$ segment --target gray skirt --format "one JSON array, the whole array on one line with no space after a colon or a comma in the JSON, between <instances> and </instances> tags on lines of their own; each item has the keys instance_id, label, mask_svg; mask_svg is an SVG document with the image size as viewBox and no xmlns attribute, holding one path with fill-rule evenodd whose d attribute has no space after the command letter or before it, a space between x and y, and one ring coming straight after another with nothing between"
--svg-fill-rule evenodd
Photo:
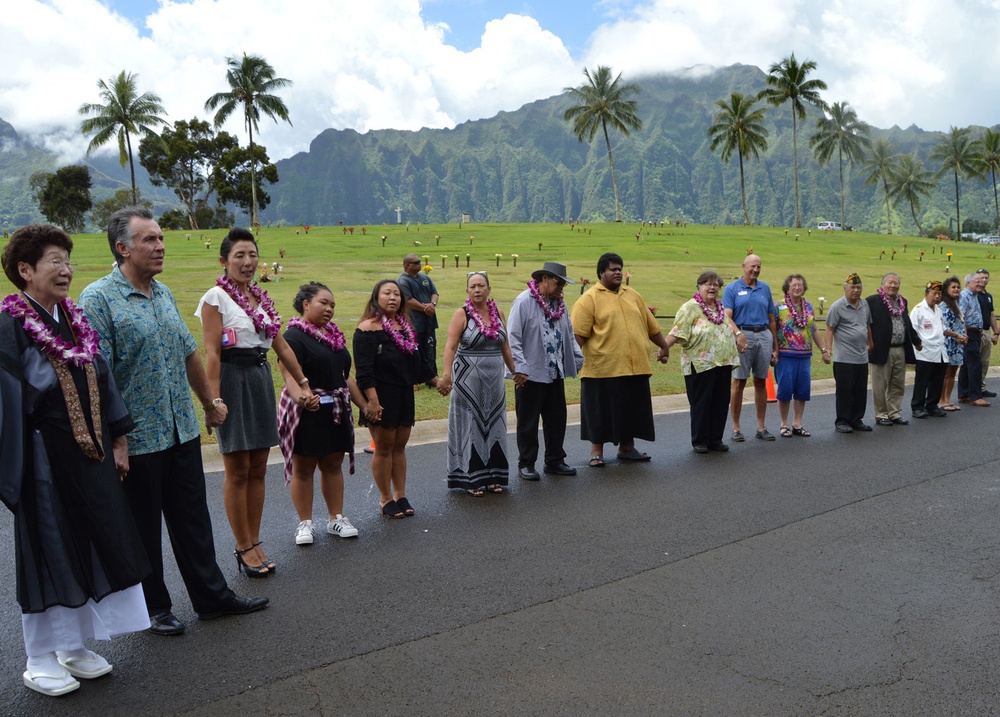
<instances>
[{"instance_id":1,"label":"gray skirt","mask_svg":"<svg viewBox=\"0 0 1000 717\"><path fill-rule=\"evenodd\" d=\"M222 362L220 377L220 393L228 409L228 416L225 422L216 429L221 454L268 448L278 445L276 402L270 364L266 362L258 365L244 365Z\"/></svg>"}]
</instances>

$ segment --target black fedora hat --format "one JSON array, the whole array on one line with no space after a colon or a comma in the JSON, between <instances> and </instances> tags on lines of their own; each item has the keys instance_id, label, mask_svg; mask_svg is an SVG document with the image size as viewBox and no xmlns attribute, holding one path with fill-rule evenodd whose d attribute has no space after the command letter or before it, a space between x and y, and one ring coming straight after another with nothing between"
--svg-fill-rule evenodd
<instances>
[{"instance_id":1,"label":"black fedora hat","mask_svg":"<svg viewBox=\"0 0 1000 717\"><path fill-rule=\"evenodd\" d=\"M544 264L542 268L532 273L532 278L536 281L540 281L545 274L552 275L570 284L576 283L566 276L567 270L566 265L556 262L549 261Z\"/></svg>"}]
</instances>

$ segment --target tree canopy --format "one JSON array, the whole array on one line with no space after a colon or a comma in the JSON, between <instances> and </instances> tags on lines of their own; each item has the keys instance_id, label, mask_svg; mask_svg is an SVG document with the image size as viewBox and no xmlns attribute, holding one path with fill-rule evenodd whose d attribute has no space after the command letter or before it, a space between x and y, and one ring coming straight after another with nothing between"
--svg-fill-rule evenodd
<instances>
[{"instance_id":1,"label":"tree canopy","mask_svg":"<svg viewBox=\"0 0 1000 717\"><path fill-rule=\"evenodd\" d=\"M274 92L291 86L292 82L288 79L277 77L274 69L262 56L243 54L242 58L232 56L226 58L228 68L226 80L231 90L212 95L206 102L206 110L215 110L214 124L217 129L239 108L243 113L245 126L249 134L251 180L249 184L253 195L250 209L252 226L259 225L257 188L253 133L260 130L258 124L262 112L276 122L280 119L291 124L288 108Z\"/></svg>"},{"instance_id":2,"label":"tree canopy","mask_svg":"<svg viewBox=\"0 0 1000 717\"><path fill-rule=\"evenodd\" d=\"M577 103L564 111L564 120L573 123L573 131L580 142L592 142L599 129L603 131L609 159L614 196L616 221L621 222L621 213L617 183L608 126L629 138L630 132L641 129L642 122L637 113L637 101L628 98L641 92L638 85L623 82L621 72L612 80L612 69L607 66L600 66L592 73L587 67L582 71L587 81L581 86L564 88Z\"/></svg>"},{"instance_id":3,"label":"tree canopy","mask_svg":"<svg viewBox=\"0 0 1000 717\"><path fill-rule=\"evenodd\" d=\"M816 69L816 62L809 60L799 63L793 54L772 65L768 70L767 87L759 93L759 98L776 107L789 102L792 112L793 134L793 167L795 202L795 228L801 228L801 207L798 177L797 146L797 121L806 119L806 106L811 105L819 109L825 109L826 105L819 95L819 91L828 89L826 83L818 79L807 79L808 75Z\"/></svg>"},{"instance_id":4,"label":"tree canopy","mask_svg":"<svg viewBox=\"0 0 1000 717\"><path fill-rule=\"evenodd\" d=\"M710 148L713 152L719 149L723 161L728 163L734 151L738 153L739 163L742 207L745 226L750 224L746 198L744 171L744 157L759 158L761 152L766 151L768 131L763 125L765 114L765 108L754 109L755 99L738 92L732 92L728 103L724 100L717 100L716 105L719 109L714 118L714 123L708 128L708 134L712 139Z\"/></svg>"},{"instance_id":5,"label":"tree canopy","mask_svg":"<svg viewBox=\"0 0 1000 717\"><path fill-rule=\"evenodd\" d=\"M40 210L50 223L63 227L68 233L79 233L83 231L86 213L92 208L90 189L92 185L89 168L83 165L70 165L58 169L53 173L37 172L31 176L30 183Z\"/></svg>"},{"instance_id":6,"label":"tree canopy","mask_svg":"<svg viewBox=\"0 0 1000 717\"><path fill-rule=\"evenodd\" d=\"M85 134L95 132L87 148L87 155L107 143L117 135L121 166L129 165L130 170L133 201L138 203L138 194L136 187L132 145L132 136L155 134L156 128L167 123L159 115L165 113L159 96L149 92L138 94L137 83L138 75L123 71L108 82L102 79L98 81L100 96L105 104L93 103L83 104L78 111L83 116L92 115L81 122L81 131Z\"/></svg>"},{"instance_id":7,"label":"tree canopy","mask_svg":"<svg viewBox=\"0 0 1000 717\"><path fill-rule=\"evenodd\" d=\"M837 152L841 209L841 227L847 228L844 195L844 156L852 165L862 162L865 156L865 150L871 145L870 134L870 125L858 119L856 112L845 102L835 102L817 122L817 129L810 139L810 144L820 164L825 165L831 160L834 150Z\"/></svg>"}]
</instances>

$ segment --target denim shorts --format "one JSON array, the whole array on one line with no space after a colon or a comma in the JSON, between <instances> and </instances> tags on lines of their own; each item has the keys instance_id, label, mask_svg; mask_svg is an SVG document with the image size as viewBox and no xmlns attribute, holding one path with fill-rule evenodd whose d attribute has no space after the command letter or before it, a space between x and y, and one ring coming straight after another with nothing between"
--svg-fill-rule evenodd
<instances>
[{"instance_id":1,"label":"denim shorts","mask_svg":"<svg viewBox=\"0 0 1000 717\"><path fill-rule=\"evenodd\" d=\"M780 355L777 363L774 367L776 384L776 397L778 401L785 401L796 400L809 401L811 394L811 356Z\"/></svg>"}]
</instances>

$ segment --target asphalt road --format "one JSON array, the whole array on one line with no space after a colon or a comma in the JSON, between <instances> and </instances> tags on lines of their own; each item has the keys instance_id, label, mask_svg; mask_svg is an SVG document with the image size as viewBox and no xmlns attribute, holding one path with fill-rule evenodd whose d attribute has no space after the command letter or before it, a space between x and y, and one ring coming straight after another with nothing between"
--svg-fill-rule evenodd
<instances>
[{"instance_id":1,"label":"asphalt road","mask_svg":"<svg viewBox=\"0 0 1000 717\"><path fill-rule=\"evenodd\" d=\"M525 484L513 477L509 495L475 498L445 490L445 449L438 443L408 449L412 519L392 522L379 516L367 458L359 455L357 476L348 478L347 509L362 535L347 542L320 532L314 546L294 546L295 515L277 465L270 468L264 539L279 573L263 581L237 577L221 497L221 474L208 475L219 562L239 593L269 595L272 606L258 614L199 623L170 558L168 578L178 617L189 624L186 635L170 639L142 633L95 646L116 665L114 673L58 700L37 695L20 684L24 666L11 548L0 557L3 662L0 671L0 715L181 715L207 717L226 715L1000 715L1000 600L999 404L863 434L841 435L833 431L833 397L821 394L807 408L806 423L814 437L737 444L729 454L695 455L690 451L687 410L658 416L652 463L589 469L577 428L570 428L566 444L580 475ZM12 545L12 520L0 520L0 540ZM767 425L778 428L776 406Z\"/></svg>"}]
</instances>

